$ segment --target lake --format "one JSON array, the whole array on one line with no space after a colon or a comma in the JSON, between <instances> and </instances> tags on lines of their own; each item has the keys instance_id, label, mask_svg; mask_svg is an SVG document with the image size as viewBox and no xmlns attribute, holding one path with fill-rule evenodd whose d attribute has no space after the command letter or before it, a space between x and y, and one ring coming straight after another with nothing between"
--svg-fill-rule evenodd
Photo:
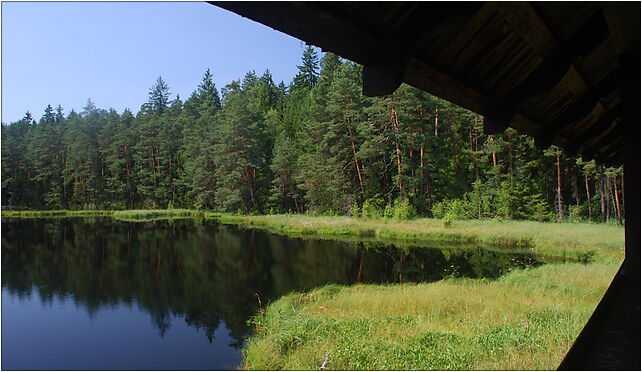
<instances>
[{"instance_id":1,"label":"lake","mask_svg":"<svg viewBox=\"0 0 642 372\"><path fill-rule=\"evenodd\" d=\"M19 370L218 370L239 368L243 345L251 330L248 321L262 306L292 291L304 291L327 284L429 282L452 276L495 279L509 270L543 264L545 259L526 253L515 253L479 247L398 247L377 240L345 241L292 238L202 219L181 219L144 222L123 222L108 218L63 218L59 219L2 219L2 369Z\"/></svg>"}]
</instances>

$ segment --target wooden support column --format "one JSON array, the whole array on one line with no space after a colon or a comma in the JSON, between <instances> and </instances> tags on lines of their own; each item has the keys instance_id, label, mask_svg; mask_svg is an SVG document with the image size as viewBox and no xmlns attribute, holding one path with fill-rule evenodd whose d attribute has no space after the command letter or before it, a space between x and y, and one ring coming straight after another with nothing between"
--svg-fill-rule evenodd
<instances>
[{"instance_id":1,"label":"wooden support column","mask_svg":"<svg viewBox=\"0 0 642 372\"><path fill-rule=\"evenodd\" d=\"M613 4L603 3L603 8L619 58L621 73L620 85L622 102L622 121L623 129L626 134L622 142L623 157L625 173L623 187L628 191L625 206L625 259L602 300L559 367L560 370L601 370L605 369L626 370L640 370L640 272L640 180L640 36L639 32L625 32L625 30L640 30L640 3L624 4Z\"/></svg>"},{"instance_id":2,"label":"wooden support column","mask_svg":"<svg viewBox=\"0 0 642 372\"><path fill-rule=\"evenodd\" d=\"M364 65L362 74L363 86L362 92L365 96L372 97L387 95L395 92L397 88L401 85L407 64L399 61L386 62Z\"/></svg>"}]
</instances>

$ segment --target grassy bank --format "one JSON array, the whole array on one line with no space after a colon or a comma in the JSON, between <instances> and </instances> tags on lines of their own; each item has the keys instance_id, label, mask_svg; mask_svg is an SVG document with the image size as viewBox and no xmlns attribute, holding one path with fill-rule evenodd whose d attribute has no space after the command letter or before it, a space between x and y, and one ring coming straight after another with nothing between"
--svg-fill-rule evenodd
<instances>
[{"instance_id":1,"label":"grassy bank","mask_svg":"<svg viewBox=\"0 0 642 372\"><path fill-rule=\"evenodd\" d=\"M218 220L223 223L232 223L296 237L355 238L373 238L390 242L418 244L438 242L452 244L464 243L469 244L481 244L520 249L528 249L541 254L579 258L590 258L603 262L620 262L623 258L624 235L622 226L607 224L569 223L544 223L528 221L514 221L474 220L454 221L450 228L443 227L441 220L423 218L406 221L383 220L370 220L348 217L319 217L304 215L278 215L242 216L183 209L168 210L85 211L2 211L2 217L21 218L33 218L107 216L126 221L148 221L157 219L198 217Z\"/></svg>"},{"instance_id":2,"label":"grassy bank","mask_svg":"<svg viewBox=\"0 0 642 372\"><path fill-rule=\"evenodd\" d=\"M602 296L623 258L624 230L620 225L480 220L456 221L446 229L441 220L421 218L407 221L371 220L347 217L318 217L303 215L240 216L192 210L170 210L86 211L3 211L1 216L14 218L105 216L127 221L146 221L171 218L206 218L298 237L316 237L347 240L373 240L407 246L438 243L442 245L491 245L510 250L530 250L544 255L580 258L592 257L590 264L549 264L536 268L511 272L496 280L449 279L427 284L328 286L303 294L290 294L273 303L253 320L257 331L245 349L244 367L251 369L318 369L328 352L328 369L555 369Z\"/></svg>"},{"instance_id":3,"label":"grassy bank","mask_svg":"<svg viewBox=\"0 0 642 372\"><path fill-rule=\"evenodd\" d=\"M208 215L215 217L221 214L208 213L204 211L181 209L170 209L168 210L125 210L121 211L105 210L62 210L40 211L2 211L2 217L13 218L44 218L67 217L93 217L108 216L116 219L130 221L145 221L159 219L194 217L204 217Z\"/></svg>"},{"instance_id":4,"label":"grassy bank","mask_svg":"<svg viewBox=\"0 0 642 372\"><path fill-rule=\"evenodd\" d=\"M319 369L327 352L329 369L424 370L428 369L447 370L455 369L508 370L555 369L601 298L617 269L617 264L553 264L512 272L496 281L461 279L450 279L428 284L327 286L305 294L291 294L270 305L265 312L254 318L256 333L248 342L245 352L244 367L250 369Z\"/></svg>"},{"instance_id":5,"label":"grassy bank","mask_svg":"<svg viewBox=\"0 0 642 372\"><path fill-rule=\"evenodd\" d=\"M619 262L623 259L624 231L621 226L602 224L574 223L544 223L529 221L468 220L456 221L448 228L443 227L441 220L424 218L402 221L380 220L369 220L347 217L314 217L302 215L266 215L264 216L239 216L235 219L243 225L265 229L272 232L294 236L311 236L334 237L350 236L375 237L395 241L411 241L419 244L423 242L476 243L522 249L526 248L542 254L577 257L590 256L597 260L608 262Z\"/></svg>"},{"instance_id":6,"label":"grassy bank","mask_svg":"<svg viewBox=\"0 0 642 372\"><path fill-rule=\"evenodd\" d=\"M101 210L59 210L37 211L3 211L1 213L2 217L11 218L42 218L65 217L88 217L111 216L115 213L115 211Z\"/></svg>"}]
</instances>

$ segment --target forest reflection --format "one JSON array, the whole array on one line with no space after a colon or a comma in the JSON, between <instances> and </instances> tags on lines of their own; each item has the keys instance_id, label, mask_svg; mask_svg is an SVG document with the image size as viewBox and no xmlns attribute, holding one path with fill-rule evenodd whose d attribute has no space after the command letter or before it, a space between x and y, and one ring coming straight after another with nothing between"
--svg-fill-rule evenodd
<instances>
[{"instance_id":1,"label":"forest reflection","mask_svg":"<svg viewBox=\"0 0 642 372\"><path fill-rule=\"evenodd\" d=\"M436 281L449 276L480 278L495 278L512 269L540 265L544 259L525 253L518 254L480 248L452 247L448 248L412 247L401 248L378 241L340 241L290 238L261 231L220 224L210 220L186 219L134 223L116 221L109 218L66 218L62 219L22 220L2 219L2 286L15 296L27 297L35 293L46 303L57 297L70 298L90 314L97 312L100 308L124 304L140 307L148 313L159 334L162 338L179 316L189 325L203 330L211 343L222 320L234 342L232 346L240 349L248 332L247 320L259 309L257 294L263 305L293 291L303 291L327 284L422 282Z\"/></svg>"}]
</instances>

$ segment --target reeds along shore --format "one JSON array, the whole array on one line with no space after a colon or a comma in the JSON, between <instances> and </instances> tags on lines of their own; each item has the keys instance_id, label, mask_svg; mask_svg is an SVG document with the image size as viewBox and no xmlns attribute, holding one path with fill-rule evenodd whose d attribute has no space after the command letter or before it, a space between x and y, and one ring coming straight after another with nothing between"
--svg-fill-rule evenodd
<instances>
[{"instance_id":1,"label":"reeds along shore","mask_svg":"<svg viewBox=\"0 0 642 372\"><path fill-rule=\"evenodd\" d=\"M613 224L569 223L553 223L526 221L468 220L454 221L450 227L444 227L441 220L424 218L400 221L389 219L369 219L340 216L314 216L302 214L246 216L216 213L207 211L180 209L164 210L82 211L2 211L2 217L13 218L33 218L109 216L116 219L128 221L144 221L169 218L200 218L215 219L223 223L232 223L250 227L264 229L275 233L296 236L337 238L352 237L356 238L369 237L402 243L413 242L419 244L426 242L462 243L473 244L477 243L515 249L526 249L543 254L609 262L619 262L623 259L624 235L622 226Z\"/></svg>"},{"instance_id":2,"label":"reeds along shore","mask_svg":"<svg viewBox=\"0 0 642 372\"><path fill-rule=\"evenodd\" d=\"M284 215L244 216L178 209L172 210L87 211L2 211L3 218L108 217L125 221L147 221L172 218L215 219L221 223L231 223L290 236L338 239L378 239L402 246L426 243L455 244L481 244L503 249L532 251L541 255L570 257L583 262L547 264L539 267L512 271L496 280L451 278L434 283L382 285L327 286L305 293L292 293L263 308L253 319L254 334L246 344L243 367L247 369L318 369L324 362L327 369L370 369L389 370L460 369L508 370L555 369L589 317L608 286L623 258L624 232L622 227L614 224L546 223L522 221L468 220L454 222L445 228L441 220L424 218L401 221L389 219L369 219L332 216Z\"/></svg>"}]
</instances>

